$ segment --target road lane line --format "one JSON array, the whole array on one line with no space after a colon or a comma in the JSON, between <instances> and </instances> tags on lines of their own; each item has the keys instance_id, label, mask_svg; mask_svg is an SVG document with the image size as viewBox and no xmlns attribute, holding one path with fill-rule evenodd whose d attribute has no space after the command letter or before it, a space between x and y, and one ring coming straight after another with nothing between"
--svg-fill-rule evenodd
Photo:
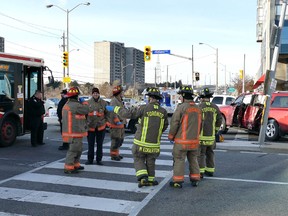
<instances>
[{"instance_id":1,"label":"road lane line","mask_svg":"<svg viewBox=\"0 0 288 216\"><path fill-rule=\"evenodd\" d=\"M9 188L4 187L0 187L1 199L13 200L18 201L44 204L60 206L71 207L76 208L102 211L129 214L134 207L135 206L139 205L140 202L134 201L129 201L113 199L105 198L91 197L79 195L75 195L60 193L30 190Z\"/></svg>"}]
</instances>

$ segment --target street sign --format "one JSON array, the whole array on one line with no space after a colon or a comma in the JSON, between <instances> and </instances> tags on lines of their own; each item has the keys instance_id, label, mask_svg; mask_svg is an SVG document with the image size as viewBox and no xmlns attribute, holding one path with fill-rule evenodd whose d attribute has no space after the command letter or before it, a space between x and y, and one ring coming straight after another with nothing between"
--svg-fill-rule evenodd
<instances>
[{"instance_id":1,"label":"street sign","mask_svg":"<svg viewBox=\"0 0 288 216\"><path fill-rule=\"evenodd\" d=\"M153 49L152 54L170 54L170 50L154 50Z\"/></svg>"},{"instance_id":2,"label":"street sign","mask_svg":"<svg viewBox=\"0 0 288 216\"><path fill-rule=\"evenodd\" d=\"M228 92L232 93L235 92L236 89L232 87L230 87L229 89L228 87Z\"/></svg>"},{"instance_id":3,"label":"street sign","mask_svg":"<svg viewBox=\"0 0 288 216\"><path fill-rule=\"evenodd\" d=\"M70 83L71 82L71 78L69 77L63 77L63 83Z\"/></svg>"}]
</instances>

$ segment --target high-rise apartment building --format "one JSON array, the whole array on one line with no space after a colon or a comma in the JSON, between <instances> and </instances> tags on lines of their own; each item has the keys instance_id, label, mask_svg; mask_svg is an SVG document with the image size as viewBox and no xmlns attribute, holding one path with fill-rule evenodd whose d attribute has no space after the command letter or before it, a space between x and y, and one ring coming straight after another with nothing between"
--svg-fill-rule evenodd
<instances>
[{"instance_id":1,"label":"high-rise apartment building","mask_svg":"<svg viewBox=\"0 0 288 216\"><path fill-rule=\"evenodd\" d=\"M257 42L261 43L261 66L257 75L258 79L264 74L265 74L267 70L271 68L274 46L273 48L273 43L270 42L274 40L275 30L274 25L278 26L279 22L282 2L281 0L258 0L257 15ZM286 84L288 79L288 11L286 8L286 14L283 28L282 29L280 41L281 44L279 52L279 57L276 70L275 77L277 81L277 89L282 90L288 89L288 85Z\"/></svg>"},{"instance_id":2,"label":"high-rise apartment building","mask_svg":"<svg viewBox=\"0 0 288 216\"><path fill-rule=\"evenodd\" d=\"M3 45L5 45L4 41L5 41L3 37L0 37L0 52L4 52L5 50L5 46Z\"/></svg>"},{"instance_id":3,"label":"high-rise apartment building","mask_svg":"<svg viewBox=\"0 0 288 216\"><path fill-rule=\"evenodd\" d=\"M125 48L123 43L117 42L104 41L100 42L94 42L94 84L102 84L107 82L112 85L117 80L120 84L127 85L134 85L134 81L141 84L145 82L145 71L144 56L143 52L134 48Z\"/></svg>"}]
</instances>

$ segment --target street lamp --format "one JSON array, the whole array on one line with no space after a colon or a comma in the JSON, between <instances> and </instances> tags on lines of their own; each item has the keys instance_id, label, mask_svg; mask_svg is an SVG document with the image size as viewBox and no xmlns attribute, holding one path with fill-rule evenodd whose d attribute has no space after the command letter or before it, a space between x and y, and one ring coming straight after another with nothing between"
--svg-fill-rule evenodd
<instances>
[{"instance_id":1,"label":"street lamp","mask_svg":"<svg viewBox=\"0 0 288 216\"><path fill-rule=\"evenodd\" d=\"M133 66L133 64L127 64L127 65L121 68L121 85L124 86L124 69L129 66Z\"/></svg>"},{"instance_id":2,"label":"street lamp","mask_svg":"<svg viewBox=\"0 0 288 216\"><path fill-rule=\"evenodd\" d=\"M84 3L81 3L77 5L70 10L66 9L66 10L61 7L60 7L56 5L50 4L51 5L46 5L47 8L56 7L61 10L65 12L67 15L67 51L69 51L69 13L78 7L78 6L83 5L89 6L91 4L88 2ZM67 75L69 78L69 65L68 63L67 70Z\"/></svg>"},{"instance_id":3,"label":"street lamp","mask_svg":"<svg viewBox=\"0 0 288 216\"><path fill-rule=\"evenodd\" d=\"M206 45L215 50L216 52L216 84L215 91L217 94L218 90L218 48L214 48L214 47L208 44L204 43L199 43L199 45Z\"/></svg>"}]
</instances>

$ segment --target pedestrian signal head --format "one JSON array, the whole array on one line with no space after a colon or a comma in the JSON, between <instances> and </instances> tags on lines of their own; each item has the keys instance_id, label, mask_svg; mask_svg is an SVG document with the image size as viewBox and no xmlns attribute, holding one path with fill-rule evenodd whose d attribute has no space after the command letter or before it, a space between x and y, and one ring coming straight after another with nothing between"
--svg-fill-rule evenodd
<instances>
[{"instance_id":1,"label":"pedestrian signal head","mask_svg":"<svg viewBox=\"0 0 288 216\"><path fill-rule=\"evenodd\" d=\"M160 93L159 89L155 87L150 87L146 89L146 93L147 91L146 95L148 95L150 97L154 98L158 100L161 100L162 99L162 95Z\"/></svg>"},{"instance_id":2,"label":"pedestrian signal head","mask_svg":"<svg viewBox=\"0 0 288 216\"><path fill-rule=\"evenodd\" d=\"M210 88L206 88L202 89L202 90L199 97L202 98L209 98L213 97L214 92L212 92L208 89Z\"/></svg>"}]
</instances>

